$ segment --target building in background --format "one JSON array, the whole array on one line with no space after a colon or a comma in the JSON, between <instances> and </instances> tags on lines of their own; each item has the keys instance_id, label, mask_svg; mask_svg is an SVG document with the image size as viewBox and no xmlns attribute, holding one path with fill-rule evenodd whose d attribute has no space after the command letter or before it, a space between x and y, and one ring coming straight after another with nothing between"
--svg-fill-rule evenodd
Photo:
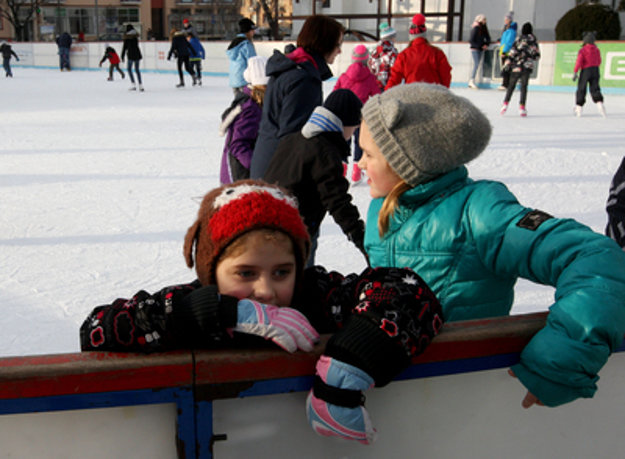
<instances>
[{"instance_id":1,"label":"building in background","mask_svg":"<svg viewBox=\"0 0 625 459\"><path fill-rule=\"evenodd\" d=\"M36 41L53 41L58 34L67 31L76 39L82 31L87 42L99 39L105 41L120 41L126 24L131 23L144 39L168 40L171 28L181 29L183 20L189 19L201 40L229 40L238 33L238 21L244 16L252 19L259 27L260 38L271 36L272 22L279 16L288 16L292 15L291 0L85 0L0 0L0 8L10 12L12 4L22 4L18 15L24 22L25 31L18 34L12 24L6 18L0 17L0 39ZM281 36L288 35L290 31L290 22L277 24ZM32 16L26 20L30 9L34 9Z\"/></svg>"},{"instance_id":2,"label":"building in background","mask_svg":"<svg viewBox=\"0 0 625 459\"><path fill-rule=\"evenodd\" d=\"M0 39L36 41L50 41L63 31L67 31L76 39L82 31L87 41L98 39L108 41L121 40L125 24L131 23L140 33L143 40L151 39L166 40L172 27L181 28L184 18L191 20L196 32L202 40L230 40L238 31L237 22L243 16L252 19L259 27L259 39L295 39L306 17L312 14L325 14L336 18L349 29L363 32L373 37L377 36L378 24L388 21L398 32L398 41L409 41L408 32L410 20L415 13L425 14L428 22L428 37L433 41L467 41L473 18L478 14L486 14L492 37L497 38L507 11L514 11L516 23L532 22L536 36L541 41L555 40L555 24L569 10L576 6L578 0L554 0L550 1L528 0L414 0L0 0L0 7L5 13L11 10L10 5L21 5L19 15L24 24L24 30L17 31L8 20L0 14ZM351 35L346 39L361 40L363 35ZM605 0L601 2L615 8L614 0ZM621 23L625 23L625 13L620 12Z\"/></svg>"}]
</instances>

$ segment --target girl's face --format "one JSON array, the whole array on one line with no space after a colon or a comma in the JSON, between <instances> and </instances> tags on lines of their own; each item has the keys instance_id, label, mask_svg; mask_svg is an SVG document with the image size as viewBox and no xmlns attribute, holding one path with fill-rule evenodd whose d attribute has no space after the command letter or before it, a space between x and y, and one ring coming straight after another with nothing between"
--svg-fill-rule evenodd
<instances>
[{"instance_id":1,"label":"girl's face","mask_svg":"<svg viewBox=\"0 0 625 459\"><path fill-rule=\"evenodd\" d=\"M359 143L363 151L363 155L357 165L362 169L365 170L368 178L367 183L370 187L370 195L374 198L386 197L395 186L402 180L392 169L375 143L371 134L364 120L361 124Z\"/></svg>"},{"instance_id":2,"label":"girl's face","mask_svg":"<svg viewBox=\"0 0 625 459\"><path fill-rule=\"evenodd\" d=\"M227 256L219 261L216 268L216 280L219 293L232 296L241 299L251 299L262 303L275 305L281 307L290 306L294 291L296 276L296 261L291 240L287 236L269 239L263 233L253 231L247 234L243 247L231 256Z\"/></svg>"}]
</instances>

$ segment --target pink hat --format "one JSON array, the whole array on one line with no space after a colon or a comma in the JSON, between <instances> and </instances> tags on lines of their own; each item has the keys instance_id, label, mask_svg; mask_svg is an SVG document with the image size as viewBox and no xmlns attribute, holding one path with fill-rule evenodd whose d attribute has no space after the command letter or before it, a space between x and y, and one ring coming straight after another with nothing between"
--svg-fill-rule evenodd
<instances>
[{"instance_id":1,"label":"pink hat","mask_svg":"<svg viewBox=\"0 0 625 459\"><path fill-rule=\"evenodd\" d=\"M361 44L359 44L353 49L352 54L352 61L355 62L365 62L368 60L369 56L369 52L365 46Z\"/></svg>"},{"instance_id":2,"label":"pink hat","mask_svg":"<svg viewBox=\"0 0 625 459\"><path fill-rule=\"evenodd\" d=\"M408 32L412 35L420 35L425 33L427 29L425 24L426 20L425 16L419 13L414 15L412 19L412 23Z\"/></svg>"}]
</instances>

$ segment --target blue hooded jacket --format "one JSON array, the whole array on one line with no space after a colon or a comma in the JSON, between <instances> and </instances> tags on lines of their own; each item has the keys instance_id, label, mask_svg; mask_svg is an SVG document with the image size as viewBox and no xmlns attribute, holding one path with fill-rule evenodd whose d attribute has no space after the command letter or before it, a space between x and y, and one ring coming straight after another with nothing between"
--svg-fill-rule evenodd
<instances>
[{"instance_id":1,"label":"blue hooded jacket","mask_svg":"<svg viewBox=\"0 0 625 459\"><path fill-rule=\"evenodd\" d=\"M507 54L516 40L517 30L517 23L513 21L510 25L503 33L500 40L501 45L500 49L502 54Z\"/></svg>"},{"instance_id":2,"label":"blue hooded jacket","mask_svg":"<svg viewBox=\"0 0 625 459\"><path fill-rule=\"evenodd\" d=\"M522 352L520 363L511 368L529 391L547 406L556 406L581 397L592 397L596 390L597 375L611 353L622 343L625 330L625 255L614 241L571 219L559 219L521 205L503 183L468 179L467 167L461 166L432 181L413 187L400 197L400 205L391 219L388 231L381 240L377 228L377 219L384 198L373 199L369 208L365 237L365 246L371 266L410 267L426 281L441 302L446 321L453 321L507 315L513 304L513 287L519 277L555 287L555 303L551 305L546 326L534 336Z\"/></svg>"},{"instance_id":3,"label":"blue hooded jacket","mask_svg":"<svg viewBox=\"0 0 625 459\"><path fill-rule=\"evenodd\" d=\"M243 87L247 85L247 83L243 76L244 71L246 70L249 58L256 56L256 51L251 41L246 38L245 34L240 33L236 36L229 46L226 52L229 62L229 83L230 87L235 88Z\"/></svg>"}]
</instances>

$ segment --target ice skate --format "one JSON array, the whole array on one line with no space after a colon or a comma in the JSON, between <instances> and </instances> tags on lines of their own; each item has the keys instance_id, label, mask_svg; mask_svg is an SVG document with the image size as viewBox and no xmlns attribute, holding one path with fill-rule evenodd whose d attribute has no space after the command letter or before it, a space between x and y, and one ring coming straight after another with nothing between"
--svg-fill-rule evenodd
<instances>
[{"instance_id":1,"label":"ice skate","mask_svg":"<svg viewBox=\"0 0 625 459\"><path fill-rule=\"evenodd\" d=\"M352 177L351 176L352 182L352 184L356 184L360 182L362 178L362 174L361 170L357 164L353 164Z\"/></svg>"},{"instance_id":2,"label":"ice skate","mask_svg":"<svg viewBox=\"0 0 625 459\"><path fill-rule=\"evenodd\" d=\"M601 116L605 118L607 116L606 113L606 111L603 102L597 102L597 108Z\"/></svg>"},{"instance_id":3,"label":"ice skate","mask_svg":"<svg viewBox=\"0 0 625 459\"><path fill-rule=\"evenodd\" d=\"M506 112L508 107L508 102L504 102L500 110L500 114L503 116Z\"/></svg>"},{"instance_id":4,"label":"ice skate","mask_svg":"<svg viewBox=\"0 0 625 459\"><path fill-rule=\"evenodd\" d=\"M198 85L201 86L202 86L202 82L201 78L198 78Z\"/></svg>"},{"instance_id":5,"label":"ice skate","mask_svg":"<svg viewBox=\"0 0 625 459\"><path fill-rule=\"evenodd\" d=\"M139 91L144 92L144 88L142 84L139 84Z\"/></svg>"},{"instance_id":6,"label":"ice skate","mask_svg":"<svg viewBox=\"0 0 625 459\"><path fill-rule=\"evenodd\" d=\"M576 117L581 117L582 113L582 106L578 105L576 105L574 112Z\"/></svg>"},{"instance_id":7,"label":"ice skate","mask_svg":"<svg viewBox=\"0 0 625 459\"><path fill-rule=\"evenodd\" d=\"M197 81L196 77L193 77L193 79L192 86L196 86L197 85Z\"/></svg>"},{"instance_id":8,"label":"ice skate","mask_svg":"<svg viewBox=\"0 0 625 459\"><path fill-rule=\"evenodd\" d=\"M176 85L176 88L181 88L185 86L184 82L180 82L180 83Z\"/></svg>"},{"instance_id":9,"label":"ice skate","mask_svg":"<svg viewBox=\"0 0 625 459\"><path fill-rule=\"evenodd\" d=\"M521 117L526 117L527 115L527 111L524 105L520 105L519 108L519 113Z\"/></svg>"},{"instance_id":10,"label":"ice skate","mask_svg":"<svg viewBox=\"0 0 625 459\"><path fill-rule=\"evenodd\" d=\"M108 76L107 81L113 81L113 77L109 77Z\"/></svg>"},{"instance_id":11,"label":"ice skate","mask_svg":"<svg viewBox=\"0 0 625 459\"><path fill-rule=\"evenodd\" d=\"M506 91L507 89L507 87L503 85L500 85L497 89L501 91Z\"/></svg>"},{"instance_id":12,"label":"ice skate","mask_svg":"<svg viewBox=\"0 0 625 459\"><path fill-rule=\"evenodd\" d=\"M468 83L468 87L472 89L478 89L477 85L475 84L474 79L470 79Z\"/></svg>"},{"instance_id":13,"label":"ice skate","mask_svg":"<svg viewBox=\"0 0 625 459\"><path fill-rule=\"evenodd\" d=\"M133 83L129 89L129 91L136 91L137 89L137 88L136 84Z\"/></svg>"}]
</instances>

